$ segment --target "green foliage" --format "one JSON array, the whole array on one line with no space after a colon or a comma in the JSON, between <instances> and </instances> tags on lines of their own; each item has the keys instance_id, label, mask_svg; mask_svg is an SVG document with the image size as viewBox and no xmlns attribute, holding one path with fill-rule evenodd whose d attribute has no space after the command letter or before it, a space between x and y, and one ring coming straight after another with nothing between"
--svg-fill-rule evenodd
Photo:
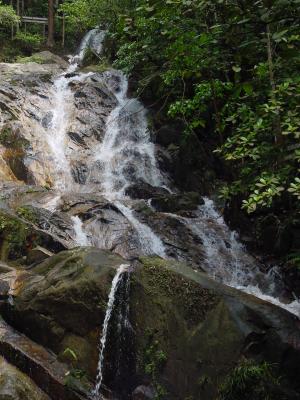
<instances>
[{"instance_id":1,"label":"green foliage","mask_svg":"<svg viewBox=\"0 0 300 400\"><path fill-rule=\"evenodd\" d=\"M272 392L275 390L275 396L277 396L276 390L279 386L279 380L273 376L271 365L265 362L258 365L250 361L247 361L234 369L221 386L219 392L218 400L254 400L274 400L278 398L273 396Z\"/></svg>"},{"instance_id":2,"label":"green foliage","mask_svg":"<svg viewBox=\"0 0 300 400\"><path fill-rule=\"evenodd\" d=\"M5 259L10 256L15 257L21 256L23 251L26 247L27 242L27 238L30 234L30 228L16 218L10 216L0 212L0 228L1 258Z\"/></svg>"},{"instance_id":3,"label":"green foliage","mask_svg":"<svg viewBox=\"0 0 300 400\"><path fill-rule=\"evenodd\" d=\"M25 206L23 207L19 207L17 210L17 215L21 218L25 219L25 220L30 222L35 223L37 222L37 218L36 216L30 208Z\"/></svg>"},{"instance_id":4,"label":"green foliage","mask_svg":"<svg viewBox=\"0 0 300 400\"><path fill-rule=\"evenodd\" d=\"M163 386L159 383L159 379L160 373L165 364L167 360L167 356L159 347L159 342L156 340L152 341L152 335L149 335L149 346L146 348L144 358L145 373L151 377L152 383L154 385L156 392L156 400L162 400L166 394L166 391Z\"/></svg>"},{"instance_id":5,"label":"green foliage","mask_svg":"<svg viewBox=\"0 0 300 400\"><path fill-rule=\"evenodd\" d=\"M20 31L16 34L16 35L14 39L23 51L26 52L31 53L31 52L39 50L43 41L43 37L40 35L36 33L35 34L27 33Z\"/></svg>"},{"instance_id":6,"label":"green foliage","mask_svg":"<svg viewBox=\"0 0 300 400\"><path fill-rule=\"evenodd\" d=\"M68 347L68 348L65 349L63 353L64 356L71 357L71 358L73 361L77 361L78 359L76 353L72 349Z\"/></svg>"},{"instance_id":7,"label":"green foliage","mask_svg":"<svg viewBox=\"0 0 300 400\"><path fill-rule=\"evenodd\" d=\"M288 266L293 267L291 268L296 268L300 270L300 252L298 251L296 251L289 254L288 254L287 258L287 262Z\"/></svg>"},{"instance_id":8,"label":"green foliage","mask_svg":"<svg viewBox=\"0 0 300 400\"><path fill-rule=\"evenodd\" d=\"M18 16L16 14L12 6L2 4L2 1L0 1L0 27L9 27L13 24L16 25L19 21L20 20Z\"/></svg>"}]
</instances>

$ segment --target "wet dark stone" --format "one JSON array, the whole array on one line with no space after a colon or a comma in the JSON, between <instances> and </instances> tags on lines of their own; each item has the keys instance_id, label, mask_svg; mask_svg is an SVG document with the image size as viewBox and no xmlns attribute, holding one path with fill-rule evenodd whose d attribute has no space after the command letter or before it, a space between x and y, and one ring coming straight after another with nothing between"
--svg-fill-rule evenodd
<instances>
[{"instance_id":1,"label":"wet dark stone","mask_svg":"<svg viewBox=\"0 0 300 400\"><path fill-rule=\"evenodd\" d=\"M194 192L188 192L190 193L176 194L168 194L161 196L156 196L152 199L151 204L157 211L164 212L168 212L175 213L179 211L192 211L197 209L199 205L205 204L202 198L198 193Z\"/></svg>"},{"instance_id":2,"label":"wet dark stone","mask_svg":"<svg viewBox=\"0 0 300 400\"><path fill-rule=\"evenodd\" d=\"M149 199L158 196L164 195L169 193L166 189L159 187L155 187L141 180L140 180L134 184L130 185L125 191L126 195L133 199Z\"/></svg>"}]
</instances>

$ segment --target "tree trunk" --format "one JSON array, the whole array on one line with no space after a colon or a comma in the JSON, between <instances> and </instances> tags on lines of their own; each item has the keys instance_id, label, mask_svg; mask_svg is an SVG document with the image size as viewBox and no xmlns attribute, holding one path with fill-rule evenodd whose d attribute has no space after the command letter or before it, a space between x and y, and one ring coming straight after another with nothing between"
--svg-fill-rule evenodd
<instances>
[{"instance_id":1,"label":"tree trunk","mask_svg":"<svg viewBox=\"0 0 300 400\"><path fill-rule=\"evenodd\" d=\"M54 0L48 0L48 35L47 46L52 47L54 46Z\"/></svg>"}]
</instances>

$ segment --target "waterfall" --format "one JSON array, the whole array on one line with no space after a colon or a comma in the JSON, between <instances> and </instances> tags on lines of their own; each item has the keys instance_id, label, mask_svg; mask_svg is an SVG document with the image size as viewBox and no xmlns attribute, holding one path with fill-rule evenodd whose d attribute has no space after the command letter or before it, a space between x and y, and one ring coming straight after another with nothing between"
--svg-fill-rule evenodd
<instances>
[{"instance_id":1,"label":"waterfall","mask_svg":"<svg viewBox=\"0 0 300 400\"><path fill-rule=\"evenodd\" d=\"M102 385L103 379L104 360L105 356L105 350L107 339L109 325L112 315L115 303L116 294L124 273L128 271L130 266L125 264L121 264L116 273L112 282L111 289L109 295L106 311L105 318L103 323L102 334L100 341L100 353L97 372L96 385L93 394L95 400L101 399L101 395L100 393Z\"/></svg>"},{"instance_id":2,"label":"waterfall","mask_svg":"<svg viewBox=\"0 0 300 400\"><path fill-rule=\"evenodd\" d=\"M98 29L94 29L86 34L78 50L78 54L70 59L70 64L66 72L60 75L55 79L53 87L53 108L47 113L51 120L47 122L46 131L46 140L52 156L52 170L54 174L54 187L61 192L71 190L74 186L74 182L71 171L71 166L68 157L68 140L67 133L71 118L72 112L74 112L74 97L70 86L70 82L83 81L92 74L88 73L82 73L77 76L72 75L78 68L84 57L86 51L89 47L98 55L102 50L102 44L105 37L105 32Z\"/></svg>"},{"instance_id":3,"label":"waterfall","mask_svg":"<svg viewBox=\"0 0 300 400\"><path fill-rule=\"evenodd\" d=\"M71 57L71 62L74 64L81 64L84 58L87 49L89 49L98 55L100 55L102 51L103 46L103 42L105 38L106 32L97 28L95 28L86 33L86 34L82 40L76 55L73 57Z\"/></svg>"},{"instance_id":4,"label":"waterfall","mask_svg":"<svg viewBox=\"0 0 300 400\"><path fill-rule=\"evenodd\" d=\"M103 141L95 151L94 161L98 166L102 192L111 202L115 204L131 224L138 234L140 249L144 254L154 254L164 257L166 256L164 246L162 240L154 233L150 227L142 223L135 217L132 209L123 203L126 198L125 192L128 187L140 180L153 186L160 187L165 185L164 179L161 174L156 162L154 145L151 141L150 134L147 123L146 111L142 104L135 99L128 99L127 95L128 85L128 81L124 74L118 71L108 71L104 73L104 81L111 91L115 93L118 103L109 116L106 125L106 131Z\"/></svg>"},{"instance_id":5,"label":"waterfall","mask_svg":"<svg viewBox=\"0 0 300 400\"><path fill-rule=\"evenodd\" d=\"M128 80L121 71L109 70L101 74L100 80L115 96L117 103L107 118L104 137L101 143L91 150L91 169L97 173L89 175L87 184L96 185L99 192L117 207L133 228L136 233L140 253L148 255L153 254L167 258L164 242L151 228L136 217L132 200L126 194L126 190L131 186L141 181L158 188L168 188L168 178L163 175L157 165L155 150L148 127L146 110L138 100L127 98ZM205 253L204 267L208 274L225 284L243 290L288 309L293 312L298 309L298 302L284 304L276 297L281 290L276 279L276 268L271 269L269 274L262 273L256 260L250 256L238 239L237 234L229 229L220 214L216 211L213 201L206 198L204 205L199 207L196 218L186 218L176 215L172 215L181 221L201 240ZM52 119L47 136L47 140L55 161L53 167L55 178L55 186L60 192L76 189L68 157L67 129L72 114L73 96L69 84L78 81L85 81L89 75L80 73L75 76L61 75L54 82L54 100L55 106L52 112ZM114 240L106 226L92 225L92 237L90 242L79 218L73 216L75 243L82 245L96 244L102 248L111 248ZM106 32L96 29L87 33L80 46L77 55L71 59L71 64L66 73L74 72L82 61L87 47L100 54ZM126 240L134 242L133 238L127 237Z\"/></svg>"},{"instance_id":6,"label":"waterfall","mask_svg":"<svg viewBox=\"0 0 300 400\"><path fill-rule=\"evenodd\" d=\"M130 185L135 183L139 180L150 184L159 187L165 183L157 165L154 145L151 140L147 122L146 111L142 104L137 99L128 99L127 95L128 85L128 80L120 71L108 71L104 73L104 80L106 84L115 94L118 101L117 105L108 118L106 125L106 132L103 141L99 147L95 152L95 161L100 167L100 177L103 193L111 199L123 199L125 195L125 191Z\"/></svg>"},{"instance_id":7,"label":"waterfall","mask_svg":"<svg viewBox=\"0 0 300 400\"><path fill-rule=\"evenodd\" d=\"M77 245L82 246L89 246L90 244L90 242L86 234L83 229L83 223L79 217L77 216L76 216L71 217L71 218L74 224L73 226L74 228L75 235L74 239Z\"/></svg>"},{"instance_id":8,"label":"waterfall","mask_svg":"<svg viewBox=\"0 0 300 400\"><path fill-rule=\"evenodd\" d=\"M204 267L207 273L215 279L227 285L238 289L274 304L291 312L296 315L300 315L300 302L297 300L287 303L282 302L278 296L282 291L280 275L276 267L271 268L268 273L261 272L258 263L247 251L238 239L237 233L229 229L220 213L218 213L212 200L204 197L204 205L198 207L197 218L186 218L171 214L174 218L179 219L187 225L191 231L199 237L203 244L205 254Z\"/></svg>"},{"instance_id":9,"label":"waterfall","mask_svg":"<svg viewBox=\"0 0 300 400\"><path fill-rule=\"evenodd\" d=\"M134 217L132 210L119 202L114 203L119 209L127 218L135 229L138 234L138 238L140 245L140 247L144 254L151 255L155 254L163 258L167 258L166 257L165 249L162 240L152 231L148 225L141 223L138 219Z\"/></svg>"}]
</instances>

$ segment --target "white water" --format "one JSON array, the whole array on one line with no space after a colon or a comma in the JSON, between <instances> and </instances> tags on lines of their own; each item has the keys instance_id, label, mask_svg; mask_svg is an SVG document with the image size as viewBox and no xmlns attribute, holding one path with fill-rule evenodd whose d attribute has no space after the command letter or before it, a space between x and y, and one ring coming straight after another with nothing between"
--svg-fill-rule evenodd
<instances>
[{"instance_id":1,"label":"white water","mask_svg":"<svg viewBox=\"0 0 300 400\"><path fill-rule=\"evenodd\" d=\"M123 204L122 205L118 200L115 204L132 225L135 229L138 234L138 239L140 244L140 248L144 254L149 255L155 254L163 258L166 258L165 248L163 243L161 239L152 231L148 225L142 223L133 215L133 211L129 208Z\"/></svg>"},{"instance_id":2,"label":"white water","mask_svg":"<svg viewBox=\"0 0 300 400\"><path fill-rule=\"evenodd\" d=\"M73 96L69 86L69 80L63 75L55 79L53 91L54 94L53 99L52 120L47 132L46 139L52 154L53 162L53 169L55 172L55 179L54 183L56 188L60 190L64 190L68 188L72 181L71 170L66 154L67 147L66 144L66 133L69 122L69 115Z\"/></svg>"},{"instance_id":3,"label":"white water","mask_svg":"<svg viewBox=\"0 0 300 400\"><path fill-rule=\"evenodd\" d=\"M78 50L77 55L71 58L72 62L76 64L81 64L81 63L84 58L87 49L89 49L95 53L96 55L100 55L102 51L103 46L103 42L105 38L106 32L97 28L90 30L83 38Z\"/></svg>"},{"instance_id":4,"label":"white water","mask_svg":"<svg viewBox=\"0 0 300 400\"><path fill-rule=\"evenodd\" d=\"M181 220L201 239L206 255L204 262L207 273L217 280L227 285L238 289L281 307L296 315L300 316L300 302L296 300L290 303L283 302L275 295L281 291L280 284L281 280L278 274L277 268L271 268L267 274L260 271L258 263L246 250L244 246L239 242L237 233L230 230L225 223L223 218L217 211L212 200L204 198L205 204L199 207L197 218L185 218L172 215Z\"/></svg>"},{"instance_id":5,"label":"white water","mask_svg":"<svg viewBox=\"0 0 300 400\"><path fill-rule=\"evenodd\" d=\"M77 216L76 216L71 217L71 218L74 224L73 226L74 228L75 235L74 239L76 243L80 246L90 246L90 242L86 234L83 229L83 223L79 217Z\"/></svg>"},{"instance_id":6,"label":"white water","mask_svg":"<svg viewBox=\"0 0 300 400\"><path fill-rule=\"evenodd\" d=\"M128 80L120 71L108 71L103 74L103 83L116 95L117 105L112 111L107 120L105 134L102 142L94 151L94 162L98 167L98 179L101 183L101 193L119 208L138 234L141 251L145 254L154 254L164 257L165 253L164 246L161 240L149 227L138 220L129 206L122 203L126 198L125 191L130 185L135 183L140 179L154 186L165 186L164 180L157 166L154 145L151 140L147 122L146 111L142 104L135 99L127 99ZM46 138L52 157L52 175L54 175L54 187L60 192L72 191L76 188L68 155L69 150L69 139L67 134L74 111L74 100L72 91L70 87L70 82L85 81L92 73L85 74L80 73L75 76L71 74L78 69L88 47L98 54L101 53L105 32L95 29L86 34L79 48L78 54L71 59L71 63L67 71L54 81L53 98L52 120L47 130ZM83 232L78 220L73 220L78 243L84 245L90 244ZM104 237L97 240L99 247L107 248L108 244L112 245L110 238ZM56 203L52 204L47 206L55 207ZM98 234L101 235L101 228Z\"/></svg>"},{"instance_id":7,"label":"white water","mask_svg":"<svg viewBox=\"0 0 300 400\"><path fill-rule=\"evenodd\" d=\"M57 77L54 81L52 99L53 106L49 113L52 117L51 121L46 132L46 140L50 149L52 158L52 171L54 174L54 187L60 191L69 191L74 187L74 182L71 171L71 166L68 157L68 138L67 134L71 119L72 113L74 109L74 97L69 83L76 81L83 81L92 74L89 73L76 76L71 75L76 71L83 60L87 48L91 48L98 55L102 50L102 45L106 32L95 29L86 34L81 43L78 54L70 59L70 64L67 71Z\"/></svg>"},{"instance_id":8,"label":"white water","mask_svg":"<svg viewBox=\"0 0 300 400\"><path fill-rule=\"evenodd\" d=\"M154 145L151 141L150 134L147 124L146 110L140 102L135 99L128 99L127 95L128 85L128 80L120 71L109 71L104 74L104 79L107 86L115 93L118 103L108 118L106 125L106 132L103 141L95 153L95 161L100 167L101 182L103 193L111 199L124 199L126 188L135 183L140 179L145 182L158 187L164 184L163 179L156 162Z\"/></svg>"},{"instance_id":9,"label":"white water","mask_svg":"<svg viewBox=\"0 0 300 400\"><path fill-rule=\"evenodd\" d=\"M114 307L115 297L117 290L122 278L122 274L128 270L130 266L123 263L118 269L113 279L106 310L106 313L104 321L102 330L102 334L100 342L100 352L95 389L93 393L95 400L101 399L101 392L100 394L103 378L103 373L104 363L105 349L109 324L112 314Z\"/></svg>"}]
</instances>

